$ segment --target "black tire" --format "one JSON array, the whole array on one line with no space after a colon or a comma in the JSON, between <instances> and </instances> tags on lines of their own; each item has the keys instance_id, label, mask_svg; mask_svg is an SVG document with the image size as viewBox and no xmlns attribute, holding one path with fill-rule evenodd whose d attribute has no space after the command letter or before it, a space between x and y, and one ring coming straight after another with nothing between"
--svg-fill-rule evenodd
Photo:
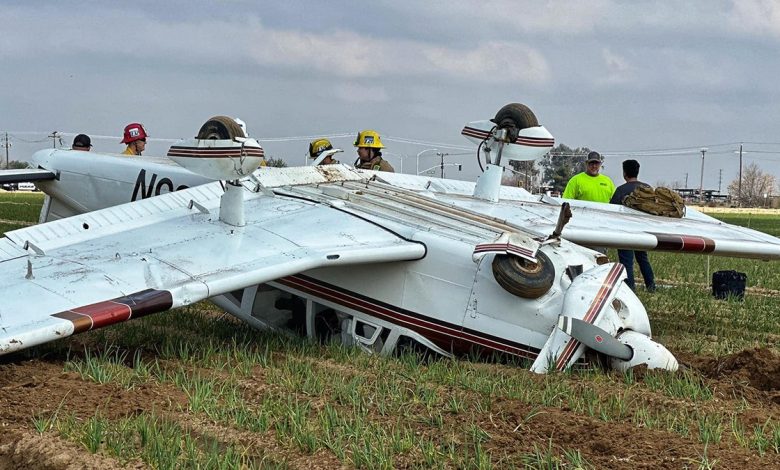
<instances>
[{"instance_id":1,"label":"black tire","mask_svg":"<svg viewBox=\"0 0 780 470\"><path fill-rule=\"evenodd\" d=\"M538 121L534 113L525 105L518 103L510 103L501 108L496 114L495 118L492 121L500 128L514 127L519 130L531 127L539 126Z\"/></svg>"},{"instance_id":2,"label":"black tire","mask_svg":"<svg viewBox=\"0 0 780 470\"><path fill-rule=\"evenodd\" d=\"M232 140L236 137L246 137L242 129L234 119L226 116L214 116L207 121L200 129L196 137L198 139Z\"/></svg>"},{"instance_id":3,"label":"black tire","mask_svg":"<svg viewBox=\"0 0 780 470\"><path fill-rule=\"evenodd\" d=\"M492 265L494 277L500 286L512 294L522 298L535 299L540 297L551 289L555 276L555 270L552 262L542 251L536 253L537 263L533 263L520 257L509 255L495 255Z\"/></svg>"}]
</instances>

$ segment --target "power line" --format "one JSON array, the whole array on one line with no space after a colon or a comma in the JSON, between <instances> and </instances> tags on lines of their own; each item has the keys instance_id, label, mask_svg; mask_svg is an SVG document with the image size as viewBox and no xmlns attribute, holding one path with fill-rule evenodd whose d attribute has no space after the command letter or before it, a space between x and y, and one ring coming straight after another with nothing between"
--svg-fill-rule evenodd
<instances>
[{"instance_id":1,"label":"power line","mask_svg":"<svg viewBox=\"0 0 780 470\"><path fill-rule=\"evenodd\" d=\"M347 133L338 133L322 134L302 136L271 137L255 137L255 139L259 141L270 142L301 141L312 140L320 138L329 138L327 139L336 138L353 137L357 134L354 132Z\"/></svg>"},{"instance_id":2,"label":"power line","mask_svg":"<svg viewBox=\"0 0 780 470\"><path fill-rule=\"evenodd\" d=\"M9 136L15 140L16 140L27 143L39 143L43 142L48 141L48 137L36 140L29 140L21 138L13 134L9 134L7 133L5 134Z\"/></svg>"},{"instance_id":3,"label":"power line","mask_svg":"<svg viewBox=\"0 0 780 470\"><path fill-rule=\"evenodd\" d=\"M602 155L610 157L670 157L686 155L694 156L699 154L701 147L689 147L663 148L635 150L617 150L603 151ZM450 155L467 155L473 152L473 147L421 140L410 138L385 135L384 140L405 144L441 148L451 150L459 150L464 152ZM284 136L278 137L254 137L261 142L284 142L307 141L322 137L335 139L355 136L355 132L332 132L313 135ZM38 131L7 131L10 137L21 142L33 144L44 142L52 138L51 133ZM738 148L740 144L748 145L775 145L780 146L780 142L743 141L745 142L729 142L712 144L708 145L710 155L726 155L732 152L727 147ZM551 150L550 155L557 158L576 157L582 157L585 153L575 152L558 153ZM109 135L89 135L93 139L121 140L121 136ZM780 155L780 151L764 150L748 150L744 153L758 153L770 155ZM149 137L149 141L175 143L180 139ZM57 137L73 137L79 134L75 132L58 132ZM33 140L19 137L23 135L45 135L40 139ZM746 157L756 160L762 159L748 155Z\"/></svg>"},{"instance_id":4,"label":"power line","mask_svg":"<svg viewBox=\"0 0 780 470\"><path fill-rule=\"evenodd\" d=\"M775 154L780 155L780 151L773 151L755 150L751 150L747 151L744 152L748 153L754 153L771 154Z\"/></svg>"},{"instance_id":5,"label":"power line","mask_svg":"<svg viewBox=\"0 0 780 470\"><path fill-rule=\"evenodd\" d=\"M610 153L619 154L632 153L655 152L678 151L693 151L698 154L700 152L700 148L705 147L710 148L714 147L735 146L749 142L727 142L725 143L709 144L701 146L682 147L636 150L610 150L601 153L603 154Z\"/></svg>"}]
</instances>

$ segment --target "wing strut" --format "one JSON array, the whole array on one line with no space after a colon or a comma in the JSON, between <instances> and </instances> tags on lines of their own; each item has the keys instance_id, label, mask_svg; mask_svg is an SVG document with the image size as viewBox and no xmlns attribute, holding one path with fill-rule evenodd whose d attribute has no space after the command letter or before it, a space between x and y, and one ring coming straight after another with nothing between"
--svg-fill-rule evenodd
<instances>
[{"instance_id":1,"label":"wing strut","mask_svg":"<svg viewBox=\"0 0 780 470\"><path fill-rule=\"evenodd\" d=\"M568 222L572 218L572 213L569 202L564 202L561 207L558 218L556 226L552 234L548 238L548 240L553 239L559 239L561 235L563 229Z\"/></svg>"}]
</instances>

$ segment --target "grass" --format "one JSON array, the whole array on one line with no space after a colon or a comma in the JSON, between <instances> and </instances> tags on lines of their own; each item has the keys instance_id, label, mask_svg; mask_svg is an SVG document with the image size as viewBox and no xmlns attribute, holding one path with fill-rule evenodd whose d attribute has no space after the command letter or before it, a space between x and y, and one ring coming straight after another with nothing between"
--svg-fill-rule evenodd
<instances>
[{"instance_id":1,"label":"grass","mask_svg":"<svg viewBox=\"0 0 780 470\"><path fill-rule=\"evenodd\" d=\"M411 353L397 358L377 358L337 344L319 345L304 340L260 332L215 312L212 305L206 302L79 336L77 341L59 341L26 351L27 357L64 357L64 371L78 374L85 382L123 397L151 389L167 399L145 405L143 413L105 413L101 406L90 412L71 408L65 397L52 412L32 414L30 425L38 434L55 433L90 452L113 456L123 463L141 461L154 468L287 468L287 457L299 456L335 465L364 468L599 468L587 450L559 440L560 426L548 426L551 419L564 420L573 414L591 430L603 426L627 430L639 429L662 433L698 446L686 459L692 467L711 468L721 464L715 450L731 444L756 459L780 455L780 422L771 414L760 424L751 419L757 405L733 390L733 397L719 395L715 383L691 369L674 374L653 371L618 373L591 370L539 376L526 372L524 364L492 364L448 359L426 362ZM777 351L780 326L778 315L780 272L775 263L656 253L650 255L660 284L668 285L651 294L639 290L658 340L677 353L720 356L760 346ZM748 273L750 291L743 302L714 300L707 291L708 276L718 269L735 269ZM18 225L36 221L40 194L0 194L0 218ZM780 218L724 214L718 217L771 230L780 228ZM724 409L724 403L741 399L745 404Z\"/></svg>"},{"instance_id":2,"label":"grass","mask_svg":"<svg viewBox=\"0 0 780 470\"><path fill-rule=\"evenodd\" d=\"M777 223L778 219L778 215L768 214L755 214L747 213L743 214L733 213L724 213L720 214L709 214L720 220L732 224L750 228L776 236L780 236L780 224Z\"/></svg>"},{"instance_id":3,"label":"grass","mask_svg":"<svg viewBox=\"0 0 780 470\"><path fill-rule=\"evenodd\" d=\"M0 192L0 234L28 226L38 221L38 217L43 203L44 195L38 192Z\"/></svg>"}]
</instances>

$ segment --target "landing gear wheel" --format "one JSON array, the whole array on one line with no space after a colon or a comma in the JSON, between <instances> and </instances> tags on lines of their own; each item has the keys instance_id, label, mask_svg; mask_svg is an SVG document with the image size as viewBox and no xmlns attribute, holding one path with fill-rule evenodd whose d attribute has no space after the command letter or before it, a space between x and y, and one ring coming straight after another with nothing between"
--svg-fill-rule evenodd
<instances>
[{"instance_id":1,"label":"landing gear wheel","mask_svg":"<svg viewBox=\"0 0 780 470\"><path fill-rule=\"evenodd\" d=\"M243 131L239 125L234 119L226 116L214 116L207 121L200 129L196 138L201 139L232 140L236 137L246 137Z\"/></svg>"},{"instance_id":2,"label":"landing gear wheel","mask_svg":"<svg viewBox=\"0 0 780 470\"><path fill-rule=\"evenodd\" d=\"M534 113L525 105L518 103L510 103L500 109L492 121L500 128L509 128L513 127L519 130L531 127L539 126L538 121Z\"/></svg>"},{"instance_id":3,"label":"landing gear wheel","mask_svg":"<svg viewBox=\"0 0 780 470\"><path fill-rule=\"evenodd\" d=\"M500 286L512 294L522 298L535 299L540 297L550 290L554 281L555 270L552 262L542 251L536 253L537 262L533 263L523 258L510 255L495 255L492 265L494 277Z\"/></svg>"}]
</instances>

